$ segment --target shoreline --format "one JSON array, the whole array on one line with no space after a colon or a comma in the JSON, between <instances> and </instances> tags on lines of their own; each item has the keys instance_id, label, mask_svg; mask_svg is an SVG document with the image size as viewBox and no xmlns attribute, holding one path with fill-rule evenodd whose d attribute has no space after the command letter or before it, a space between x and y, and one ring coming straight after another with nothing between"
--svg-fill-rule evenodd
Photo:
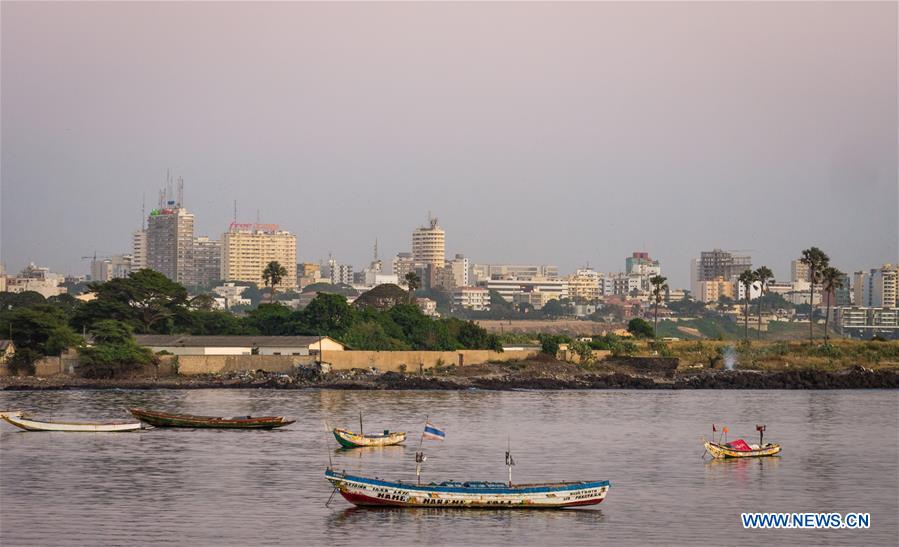
<instances>
[{"instance_id":1,"label":"shoreline","mask_svg":"<svg viewBox=\"0 0 899 547\"><path fill-rule=\"evenodd\" d=\"M0 379L0 391L106 390L124 389L141 390L170 389L294 389L395 390L409 391L426 390L459 391L473 389L491 391L535 390L662 389L676 390L689 389L774 389L797 390L870 389L899 389L899 369L873 370L858 366L848 370L833 372L810 369L769 372L748 370L710 371L687 375L661 375L608 372L575 374L525 375L512 373L471 376L448 375L426 376L388 372L353 371L313 376L262 372L199 376L102 380L67 377L8 377Z\"/></svg>"}]
</instances>

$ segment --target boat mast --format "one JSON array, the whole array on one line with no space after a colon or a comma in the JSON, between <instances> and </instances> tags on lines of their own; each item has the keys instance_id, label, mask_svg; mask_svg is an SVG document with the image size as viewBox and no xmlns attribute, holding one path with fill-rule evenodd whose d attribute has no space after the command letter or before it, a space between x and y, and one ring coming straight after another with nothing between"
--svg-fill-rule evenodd
<instances>
[{"instance_id":1,"label":"boat mast","mask_svg":"<svg viewBox=\"0 0 899 547\"><path fill-rule=\"evenodd\" d=\"M509 487L512 488L512 468L515 464L514 460L511 454L510 437L507 437L507 450L505 454L506 464L508 466L509 478Z\"/></svg>"},{"instance_id":2,"label":"boat mast","mask_svg":"<svg viewBox=\"0 0 899 547\"><path fill-rule=\"evenodd\" d=\"M360 411L359 415L359 419L360 425L359 432L360 436L363 436L364 435L363 431L362 418L362 412Z\"/></svg>"},{"instance_id":3,"label":"boat mast","mask_svg":"<svg viewBox=\"0 0 899 547\"><path fill-rule=\"evenodd\" d=\"M415 456L416 466L416 470L417 482L420 486L420 476L422 463L426 460L425 459L422 449L424 430L427 426L429 416L426 416L426 421L421 434L420 437L418 449Z\"/></svg>"}]
</instances>

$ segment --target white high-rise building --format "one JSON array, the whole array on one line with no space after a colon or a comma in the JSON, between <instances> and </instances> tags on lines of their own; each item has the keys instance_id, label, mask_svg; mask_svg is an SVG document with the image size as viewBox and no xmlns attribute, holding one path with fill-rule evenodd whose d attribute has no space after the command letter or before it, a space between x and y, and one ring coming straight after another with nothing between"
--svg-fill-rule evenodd
<instances>
[{"instance_id":1,"label":"white high-rise building","mask_svg":"<svg viewBox=\"0 0 899 547\"><path fill-rule=\"evenodd\" d=\"M424 266L429 265L433 268L443 268L446 259L445 254L445 233L443 229L439 227L437 218L432 218L429 222L429 226L417 228L412 234L412 254L413 262Z\"/></svg>"},{"instance_id":2,"label":"white high-rise building","mask_svg":"<svg viewBox=\"0 0 899 547\"><path fill-rule=\"evenodd\" d=\"M150 214L146 234L147 248L146 259L147 267L163 274L170 279L184 285L191 284L193 277L194 216L182 207L175 206L153 210Z\"/></svg>"},{"instance_id":3,"label":"white high-rise building","mask_svg":"<svg viewBox=\"0 0 899 547\"><path fill-rule=\"evenodd\" d=\"M131 271L136 271L142 269L147 268L147 231L144 229L133 232L132 237Z\"/></svg>"}]
</instances>

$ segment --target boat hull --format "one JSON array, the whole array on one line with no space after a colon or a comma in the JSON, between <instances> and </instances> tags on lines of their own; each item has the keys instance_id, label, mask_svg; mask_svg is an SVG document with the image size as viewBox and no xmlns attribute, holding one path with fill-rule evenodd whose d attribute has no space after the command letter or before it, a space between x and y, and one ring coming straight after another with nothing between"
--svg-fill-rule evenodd
<instances>
[{"instance_id":1,"label":"boat hull","mask_svg":"<svg viewBox=\"0 0 899 547\"><path fill-rule=\"evenodd\" d=\"M43 431L48 432L52 431L63 432L85 432L89 433L108 432L125 432L139 430L141 426L140 422L83 423L75 422L47 422L29 419L22 416L21 413L16 414L12 413L2 413L0 418L14 426L27 431Z\"/></svg>"},{"instance_id":2,"label":"boat hull","mask_svg":"<svg viewBox=\"0 0 899 547\"><path fill-rule=\"evenodd\" d=\"M337 428L332 431L339 444L344 448L377 447L390 446L399 444L405 441L406 437L406 432L392 432L385 435L360 435L344 429Z\"/></svg>"},{"instance_id":3,"label":"boat hull","mask_svg":"<svg viewBox=\"0 0 899 547\"><path fill-rule=\"evenodd\" d=\"M141 421L157 427L192 428L235 429L272 429L282 427L294 423L296 420L290 420L280 416L236 418L229 418L170 414L139 409L129 409L132 415Z\"/></svg>"},{"instance_id":4,"label":"boat hull","mask_svg":"<svg viewBox=\"0 0 899 547\"><path fill-rule=\"evenodd\" d=\"M743 451L736 450L721 444L705 441L704 445L706 450L712 457L717 459L736 458L742 458L765 457L773 456L781 452L782 449L780 445L771 443L757 450Z\"/></svg>"},{"instance_id":5,"label":"boat hull","mask_svg":"<svg viewBox=\"0 0 899 547\"><path fill-rule=\"evenodd\" d=\"M595 505L604 500L610 486L609 481L597 481L509 486L496 483L448 483L419 485L353 476L327 469L325 476L347 501L358 506L421 507L430 508L525 509L551 509Z\"/></svg>"}]
</instances>

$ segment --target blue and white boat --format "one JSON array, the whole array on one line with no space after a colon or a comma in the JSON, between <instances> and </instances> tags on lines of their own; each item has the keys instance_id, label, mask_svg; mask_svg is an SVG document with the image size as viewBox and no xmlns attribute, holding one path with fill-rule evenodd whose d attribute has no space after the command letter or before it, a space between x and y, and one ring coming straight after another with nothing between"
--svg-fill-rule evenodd
<instances>
[{"instance_id":1,"label":"blue and white boat","mask_svg":"<svg viewBox=\"0 0 899 547\"><path fill-rule=\"evenodd\" d=\"M557 508L596 505L604 500L610 487L609 481L602 480L529 484L518 484L494 482L445 482L422 485L401 481L390 481L351 475L328 468L324 476L346 500L358 506L377 506L447 508Z\"/></svg>"}]
</instances>

